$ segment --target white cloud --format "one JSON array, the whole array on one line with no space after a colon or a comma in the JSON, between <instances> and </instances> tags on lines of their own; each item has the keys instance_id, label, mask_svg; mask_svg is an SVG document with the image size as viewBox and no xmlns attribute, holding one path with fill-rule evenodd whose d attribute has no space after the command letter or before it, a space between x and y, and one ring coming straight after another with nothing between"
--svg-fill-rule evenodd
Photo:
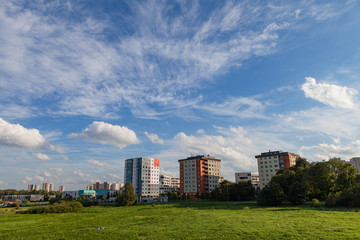
<instances>
[{"instance_id":1,"label":"white cloud","mask_svg":"<svg viewBox=\"0 0 360 240\"><path fill-rule=\"evenodd\" d=\"M42 153L41 153L32 153L33 156L38 159L44 161L48 161L52 159L47 155Z\"/></svg>"},{"instance_id":2,"label":"white cloud","mask_svg":"<svg viewBox=\"0 0 360 240\"><path fill-rule=\"evenodd\" d=\"M52 176L49 172L45 171L44 174L45 177L49 177Z\"/></svg>"},{"instance_id":3,"label":"white cloud","mask_svg":"<svg viewBox=\"0 0 360 240\"><path fill-rule=\"evenodd\" d=\"M19 124L12 124L0 118L0 143L5 145L14 146L22 148L39 149L50 149L54 147L47 142L44 136L40 134L39 130L35 129L29 129L25 128Z\"/></svg>"},{"instance_id":4,"label":"white cloud","mask_svg":"<svg viewBox=\"0 0 360 240\"><path fill-rule=\"evenodd\" d=\"M69 135L69 137L82 139L103 144L111 144L121 149L129 145L134 144L139 144L140 142L135 133L131 130L124 126L123 127L116 125L112 125L108 123L95 121L91 124L84 130L80 133L73 133Z\"/></svg>"},{"instance_id":5,"label":"white cloud","mask_svg":"<svg viewBox=\"0 0 360 240\"><path fill-rule=\"evenodd\" d=\"M336 144L331 144L323 143L313 146L302 146L300 150L304 152L304 154L310 158L315 161L326 160L333 157L339 157L344 160L348 160L353 157L359 157L360 155L360 140L355 140L357 141L353 141L346 145Z\"/></svg>"},{"instance_id":6,"label":"white cloud","mask_svg":"<svg viewBox=\"0 0 360 240\"><path fill-rule=\"evenodd\" d=\"M88 177L88 175L83 173L81 170L75 169L74 169L73 173L78 176L82 178L84 178Z\"/></svg>"},{"instance_id":7,"label":"white cloud","mask_svg":"<svg viewBox=\"0 0 360 240\"><path fill-rule=\"evenodd\" d=\"M63 173L63 169L61 168L49 168L49 170L56 173L56 175L59 175Z\"/></svg>"},{"instance_id":8,"label":"white cloud","mask_svg":"<svg viewBox=\"0 0 360 240\"><path fill-rule=\"evenodd\" d=\"M37 180L41 182L44 182L44 177L40 176L41 175L36 175L35 178L35 180Z\"/></svg>"},{"instance_id":9,"label":"white cloud","mask_svg":"<svg viewBox=\"0 0 360 240\"><path fill-rule=\"evenodd\" d=\"M122 179L121 176L111 173L108 174L108 175L113 178L118 179Z\"/></svg>"},{"instance_id":10,"label":"white cloud","mask_svg":"<svg viewBox=\"0 0 360 240\"><path fill-rule=\"evenodd\" d=\"M350 109L355 109L357 100L356 98L358 91L354 89L343 86L336 85L332 84L322 83L317 83L315 79L307 76L306 81L302 86L302 90L304 91L306 98L311 98L328 105L335 107Z\"/></svg>"},{"instance_id":11,"label":"white cloud","mask_svg":"<svg viewBox=\"0 0 360 240\"><path fill-rule=\"evenodd\" d=\"M102 167L109 167L109 164L105 163L106 162L102 162L92 159L86 161L92 165Z\"/></svg>"},{"instance_id":12,"label":"white cloud","mask_svg":"<svg viewBox=\"0 0 360 240\"><path fill-rule=\"evenodd\" d=\"M135 116L145 118L158 118L165 115L176 114L180 108L189 108L193 105L184 105L182 100L191 97L209 81L215 81L217 76L226 73L229 69L240 67L243 62L253 57L271 54L276 51L281 38L282 31L289 30L306 16L323 19L339 8L335 4L327 5L324 11L320 11L322 5L318 5L307 15L301 13L309 12L311 7L304 3L293 6L284 4L277 6L270 4L259 5L251 2L218 2L212 11L207 10L198 3L181 3L178 7L179 14L168 16L169 6L159 1L141 3L133 1L128 6L133 14L128 16L127 30L123 31L117 22L106 21L97 19L98 12L85 11L81 3L73 3L70 9L68 3L50 4L23 6L21 2L4 1L0 8L0 35L2 46L0 50L0 71L9 79L0 83L1 99L4 105L0 110L11 104L19 106L14 115L26 117L36 113L96 116L106 118L116 117L122 108L128 108ZM48 101L46 108L39 106L35 109L31 108L39 99ZM233 114L228 107L227 111L216 111L216 114ZM213 113L218 105L214 104L206 109ZM66 18L67 14L78 14L79 18ZM118 37L109 42L106 33ZM51 12L62 12L53 16ZM7 111L6 116L12 115ZM23 111L27 107L31 110ZM256 112L249 112L250 116Z\"/></svg>"},{"instance_id":13,"label":"white cloud","mask_svg":"<svg viewBox=\"0 0 360 240\"><path fill-rule=\"evenodd\" d=\"M149 134L148 132L144 132L144 133L147 137L152 143L163 144L164 142L164 140L160 138L159 137L157 134L153 133Z\"/></svg>"},{"instance_id":14,"label":"white cloud","mask_svg":"<svg viewBox=\"0 0 360 240\"><path fill-rule=\"evenodd\" d=\"M202 129L198 129L196 132L199 134L204 134L205 132L206 131Z\"/></svg>"}]
</instances>

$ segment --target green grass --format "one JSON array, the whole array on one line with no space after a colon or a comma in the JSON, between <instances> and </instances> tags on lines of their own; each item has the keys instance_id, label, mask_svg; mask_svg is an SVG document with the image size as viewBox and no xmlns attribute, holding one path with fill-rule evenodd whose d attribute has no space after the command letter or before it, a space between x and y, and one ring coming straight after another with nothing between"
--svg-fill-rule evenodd
<instances>
[{"instance_id":1,"label":"green grass","mask_svg":"<svg viewBox=\"0 0 360 240\"><path fill-rule=\"evenodd\" d=\"M132 207L97 207L87 208L75 213L32 215L12 214L6 215L0 215L0 239L360 239L360 213L355 211L326 211L308 206L287 206L263 208L252 204L198 203L181 203L179 204L168 204L152 206L148 205L140 205ZM95 230L99 227L104 227L104 230Z\"/></svg>"}]
</instances>

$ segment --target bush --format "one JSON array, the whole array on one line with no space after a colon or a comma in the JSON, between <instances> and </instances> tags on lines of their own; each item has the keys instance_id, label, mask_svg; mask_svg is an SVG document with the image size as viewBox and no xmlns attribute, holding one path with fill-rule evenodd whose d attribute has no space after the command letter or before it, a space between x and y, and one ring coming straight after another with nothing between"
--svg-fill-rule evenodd
<instances>
[{"instance_id":1,"label":"bush","mask_svg":"<svg viewBox=\"0 0 360 240\"><path fill-rule=\"evenodd\" d=\"M257 200L257 204L261 206L275 206L280 205L283 199L284 195L283 191L280 185L276 183L272 182L271 182L267 185L259 192Z\"/></svg>"},{"instance_id":2,"label":"bush","mask_svg":"<svg viewBox=\"0 0 360 240\"><path fill-rule=\"evenodd\" d=\"M50 204L52 205L56 203L60 203L61 201L61 199L55 198L51 198L49 201Z\"/></svg>"},{"instance_id":3,"label":"bush","mask_svg":"<svg viewBox=\"0 0 360 240\"><path fill-rule=\"evenodd\" d=\"M84 207L86 207L95 206L99 204L99 203L96 199L84 198L76 201L80 202Z\"/></svg>"},{"instance_id":4,"label":"bush","mask_svg":"<svg viewBox=\"0 0 360 240\"><path fill-rule=\"evenodd\" d=\"M332 195L327 197L325 202L325 206L331 208L329 207L333 207L337 205L337 200L339 196L338 195L340 194L337 194L337 197L336 195Z\"/></svg>"},{"instance_id":5,"label":"bush","mask_svg":"<svg viewBox=\"0 0 360 240\"><path fill-rule=\"evenodd\" d=\"M24 214L34 214L53 213L58 213L75 212L80 210L84 207L83 206L80 202L64 202L62 203L55 203L54 205L38 206L30 208L27 210L19 212L17 213Z\"/></svg>"},{"instance_id":6,"label":"bush","mask_svg":"<svg viewBox=\"0 0 360 240\"><path fill-rule=\"evenodd\" d=\"M315 207L319 207L321 205L318 199L314 198L312 200L312 206Z\"/></svg>"}]
</instances>

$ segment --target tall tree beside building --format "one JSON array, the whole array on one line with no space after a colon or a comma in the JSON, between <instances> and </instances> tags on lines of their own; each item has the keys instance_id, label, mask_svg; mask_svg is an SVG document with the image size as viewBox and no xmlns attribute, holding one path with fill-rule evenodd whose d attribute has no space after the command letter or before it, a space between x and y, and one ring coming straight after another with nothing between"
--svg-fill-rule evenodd
<instances>
[{"instance_id":1,"label":"tall tree beside building","mask_svg":"<svg viewBox=\"0 0 360 240\"><path fill-rule=\"evenodd\" d=\"M124 192L119 194L116 198L116 205L119 206L131 206L135 204L136 202L137 196L136 198L135 190L131 182L127 182L125 186L125 190Z\"/></svg>"}]
</instances>

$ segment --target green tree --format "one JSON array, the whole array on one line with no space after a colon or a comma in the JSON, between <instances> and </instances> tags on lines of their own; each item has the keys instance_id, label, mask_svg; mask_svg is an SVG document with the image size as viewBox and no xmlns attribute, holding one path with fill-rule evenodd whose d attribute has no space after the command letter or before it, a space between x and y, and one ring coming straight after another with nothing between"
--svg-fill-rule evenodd
<instances>
[{"instance_id":1,"label":"green tree","mask_svg":"<svg viewBox=\"0 0 360 240\"><path fill-rule=\"evenodd\" d=\"M259 192L257 200L257 204L261 206L273 206L280 205L283 200L284 194L282 189L280 185L274 182L271 182L267 185Z\"/></svg>"},{"instance_id":2,"label":"green tree","mask_svg":"<svg viewBox=\"0 0 360 240\"><path fill-rule=\"evenodd\" d=\"M304 203L306 200L306 189L302 184L297 181L296 181L289 187L288 198L290 202L296 205L300 205Z\"/></svg>"},{"instance_id":3,"label":"green tree","mask_svg":"<svg viewBox=\"0 0 360 240\"><path fill-rule=\"evenodd\" d=\"M136 202L137 196L136 196L134 188L131 182L127 182L125 186L125 190L124 192L119 194L116 199L116 206L131 206L135 204Z\"/></svg>"}]
</instances>

